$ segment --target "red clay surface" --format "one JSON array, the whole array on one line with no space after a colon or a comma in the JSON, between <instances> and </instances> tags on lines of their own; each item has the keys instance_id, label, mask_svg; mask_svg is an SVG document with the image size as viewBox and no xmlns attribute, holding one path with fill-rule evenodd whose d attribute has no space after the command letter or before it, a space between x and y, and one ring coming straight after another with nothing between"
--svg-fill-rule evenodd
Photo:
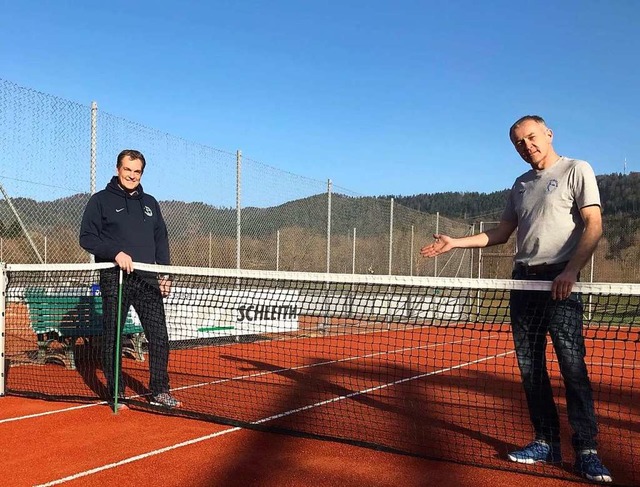
<instances>
[{"instance_id":1,"label":"red clay surface","mask_svg":"<svg viewBox=\"0 0 640 487\"><path fill-rule=\"evenodd\" d=\"M556 361L549 363L563 424L565 465L521 467L504 460L505 452L530 440L531 432L507 327L470 326L384 330L372 334L327 336L172 351L171 358L171 382L177 396L196 412L248 422L268 419L269 425L381 444L429 457L443 457L465 463L473 452L480 452L481 463L494 468L476 468L452 462L432 461L340 443L251 431L210 422L129 410L114 416L107 406L43 401L9 396L0 398L0 467L3 485L124 485L255 486L417 486L574 485L579 480L570 470L571 455L565 403ZM625 364L628 356L638 356L639 344L618 332L587 331L590 374L596 393L602 455L617 481L629 486L640 477L633 446L640 444L639 412L633 399L634 366ZM77 372L55 364L14 366L7 373L9 388L24 384L30 389L51 392L52 387L86 397L96 397L96 387L104 382L102 371L83 362L80 344ZM148 376L148 363L126 359L123 363L129 393L141 393ZM18 342L13 350L18 356L29 349ZM565 479L553 479L521 473L526 471ZM22 314L14 308L11 322Z\"/></svg>"},{"instance_id":2,"label":"red clay surface","mask_svg":"<svg viewBox=\"0 0 640 487\"><path fill-rule=\"evenodd\" d=\"M9 397L0 398L0 468L3 485L15 487L39 485L96 486L112 485L125 486L153 485L206 487L231 486L291 487L314 485L333 486L418 486L437 485L445 487L516 486L558 487L577 485L573 482L489 469L476 468L454 463L431 461L332 442L230 428L208 422L165 416L130 410L115 415L105 406L93 406L80 409L64 410L79 405ZM175 447L181 443L215 434L221 434L190 445ZM55 412L48 415L29 418L25 416L46 412ZM55 482L70 476L76 477L60 483Z\"/></svg>"}]
</instances>

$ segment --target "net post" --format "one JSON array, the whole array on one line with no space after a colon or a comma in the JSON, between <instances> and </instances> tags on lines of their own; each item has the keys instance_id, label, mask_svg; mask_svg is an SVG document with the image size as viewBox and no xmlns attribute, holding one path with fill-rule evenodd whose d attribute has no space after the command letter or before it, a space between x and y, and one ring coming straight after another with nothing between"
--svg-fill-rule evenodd
<instances>
[{"instance_id":1,"label":"net post","mask_svg":"<svg viewBox=\"0 0 640 487\"><path fill-rule=\"evenodd\" d=\"M119 381L120 377L121 359L121 353L120 349L121 337L122 303L123 279L123 270L119 269L118 289L117 308L116 333L116 338L114 354L114 406L113 411L117 415L118 407Z\"/></svg>"},{"instance_id":2,"label":"net post","mask_svg":"<svg viewBox=\"0 0 640 487\"><path fill-rule=\"evenodd\" d=\"M6 316L6 287L7 283L6 270L6 265L4 262L0 262L0 397L5 396L5 358L6 352L5 348Z\"/></svg>"}]
</instances>

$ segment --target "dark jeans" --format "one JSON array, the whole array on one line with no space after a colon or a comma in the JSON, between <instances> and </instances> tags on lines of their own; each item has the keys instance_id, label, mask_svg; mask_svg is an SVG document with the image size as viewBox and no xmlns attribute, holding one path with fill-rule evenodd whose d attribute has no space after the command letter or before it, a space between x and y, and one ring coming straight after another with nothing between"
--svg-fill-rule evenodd
<instances>
[{"instance_id":1,"label":"dark jeans","mask_svg":"<svg viewBox=\"0 0 640 487\"><path fill-rule=\"evenodd\" d=\"M130 305L134 307L140 319L149 347L150 389L152 394L156 394L169 391L168 363L169 355L169 344L165 316L164 306L158 286L151 283L134 271L131 275L124 275L121 320L123 328ZM113 397L115 389L114 369L117 315L118 289L119 268L101 270L100 277L100 285L103 302L103 369L107 382L108 393ZM119 380L119 393L124 392L124 384L120 375ZM121 357L121 346L117 353Z\"/></svg>"},{"instance_id":2,"label":"dark jeans","mask_svg":"<svg viewBox=\"0 0 640 487\"><path fill-rule=\"evenodd\" d=\"M560 429L557 409L554 400L546 363L547 334L549 334L558 360L565 387L569 421L573 430L572 444L576 451L588 448L596 448L597 427L591 386L584 358L586 353L582 327L583 304L579 293L572 293L568 299L560 301L551 299L550 292L542 291L512 291L510 301L512 328L516 352L531 419L537 439L553 443L560 443ZM543 272L532 275L517 267L513 273L513 279L552 281L562 271Z\"/></svg>"}]
</instances>

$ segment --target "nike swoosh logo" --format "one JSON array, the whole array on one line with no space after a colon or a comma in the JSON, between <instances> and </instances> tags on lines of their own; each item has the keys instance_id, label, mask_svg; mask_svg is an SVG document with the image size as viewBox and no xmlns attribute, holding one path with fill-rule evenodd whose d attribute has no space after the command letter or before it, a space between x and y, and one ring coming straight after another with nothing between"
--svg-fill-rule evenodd
<instances>
[{"instance_id":1,"label":"nike swoosh logo","mask_svg":"<svg viewBox=\"0 0 640 487\"><path fill-rule=\"evenodd\" d=\"M114 210L118 213L124 210L126 208L121 208L119 209Z\"/></svg>"}]
</instances>

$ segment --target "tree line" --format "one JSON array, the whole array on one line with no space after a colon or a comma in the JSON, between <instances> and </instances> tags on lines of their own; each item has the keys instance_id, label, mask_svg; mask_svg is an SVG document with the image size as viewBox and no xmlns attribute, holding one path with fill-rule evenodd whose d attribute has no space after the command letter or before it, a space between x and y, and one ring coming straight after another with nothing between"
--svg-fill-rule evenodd
<instances>
[{"instance_id":1,"label":"tree line","mask_svg":"<svg viewBox=\"0 0 640 487\"><path fill-rule=\"evenodd\" d=\"M460 219L470 222L487 220L487 217L499 218L504 207L510 189L507 188L489 193L467 192L447 192L406 196L384 196L384 198L394 197L395 201L405 206L429 213L439 212L443 216ZM640 212L640 172L633 172L627 175L618 174L601 175L597 177L603 208L603 216L625 216L636 217Z\"/></svg>"},{"instance_id":2,"label":"tree line","mask_svg":"<svg viewBox=\"0 0 640 487\"><path fill-rule=\"evenodd\" d=\"M640 224L640 172L633 172L627 175L618 173L596 176L601 197L605 229L609 243L608 258L617 258L622 251L635 245ZM470 223L481 221L499 220L510 189L505 189L489 193L465 192L451 192L393 197L398 203L414 209L430 213L438 211L443 216L460 219Z\"/></svg>"},{"instance_id":3,"label":"tree line","mask_svg":"<svg viewBox=\"0 0 640 487\"><path fill-rule=\"evenodd\" d=\"M434 214L464 223L498 221L504 207L508 189L488 193L470 192L448 192L407 196L393 196L396 205L419 211L405 212L402 220L407 228L411 225L422 228L433 225ZM607 236L610 242L610 253L612 257L635 244L636 234L640 227L640 173L602 175L597 177L601 195ZM327 194L319 194L268 208L242 208L243 235L259 239L272 234L277 230L285 228L306 228L321 235L326 232L327 218ZM173 238L188 238L211 235L233 238L236 234L236 214L234 208L223 208L199 202L163 201L161 205ZM332 235L349 235L357 227L358 237L374 237L388 231L390 196L356 198L335 194L332 198ZM13 198L13 203L27 228L48 235L62 231L77 231L89 194L79 194L52 201L37 201L27 198ZM7 239L24 237L20 226L5 201L0 200L0 236ZM398 214L402 208L396 206Z\"/></svg>"}]
</instances>

